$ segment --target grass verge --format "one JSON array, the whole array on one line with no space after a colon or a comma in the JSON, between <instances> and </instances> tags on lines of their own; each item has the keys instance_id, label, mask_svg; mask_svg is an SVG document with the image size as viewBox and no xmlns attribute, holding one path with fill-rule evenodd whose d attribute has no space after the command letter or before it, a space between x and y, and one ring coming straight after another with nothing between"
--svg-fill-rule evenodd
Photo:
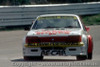
<instances>
[{"instance_id":1,"label":"grass verge","mask_svg":"<svg viewBox=\"0 0 100 67\"><path fill-rule=\"evenodd\" d=\"M100 14L96 14L98 15L85 16L82 16L82 19L85 25L100 25Z\"/></svg>"}]
</instances>

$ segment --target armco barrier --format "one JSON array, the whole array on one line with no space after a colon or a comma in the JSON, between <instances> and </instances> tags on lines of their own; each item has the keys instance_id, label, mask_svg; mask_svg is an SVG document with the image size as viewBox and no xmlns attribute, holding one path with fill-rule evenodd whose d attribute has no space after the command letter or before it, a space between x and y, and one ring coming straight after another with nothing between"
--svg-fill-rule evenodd
<instances>
[{"instance_id":1,"label":"armco barrier","mask_svg":"<svg viewBox=\"0 0 100 67\"><path fill-rule=\"evenodd\" d=\"M100 2L96 3L85 3L71 4L55 4L51 5L53 4L45 5L29 5L15 6L0 6L0 26L16 26L23 25L27 25L31 24L34 19L39 15L46 14L73 14L84 15L95 14L99 14L100 12Z\"/></svg>"}]
</instances>

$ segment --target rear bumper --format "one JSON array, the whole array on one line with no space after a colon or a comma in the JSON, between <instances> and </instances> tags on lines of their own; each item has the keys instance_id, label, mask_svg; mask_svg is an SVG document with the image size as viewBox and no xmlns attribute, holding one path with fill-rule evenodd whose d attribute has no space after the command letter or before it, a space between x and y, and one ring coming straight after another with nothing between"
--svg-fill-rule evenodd
<instances>
[{"instance_id":1,"label":"rear bumper","mask_svg":"<svg viewBox=\"0 0 100 67\"><path fill-rule=\"evenodd\" d=\"M87 55L87 49L84 47L70 47L66 48L66 55L76 56L79 55ZM74 50L73 51L73 49L74 49Z\"/></svg>"},{"instance_id":2,"label":"rear bumper","mask_svg":"<svg viewBox=\"0 0 100 67\"><path fill-rule=\"evenodd\" d=\"M83 46L81 47L69 47L65 48L65 54L64 55L68 56L72 56L83 55L87 55L87 48ZM26 56L41 56L42 54L42 49L38 47L39 48L30 48L24 47L23 50L23 55ZM52 48L51 50L53 50ZM50 55L51 55L51 54L50 53Z\"/></svg>"}]
</instances>

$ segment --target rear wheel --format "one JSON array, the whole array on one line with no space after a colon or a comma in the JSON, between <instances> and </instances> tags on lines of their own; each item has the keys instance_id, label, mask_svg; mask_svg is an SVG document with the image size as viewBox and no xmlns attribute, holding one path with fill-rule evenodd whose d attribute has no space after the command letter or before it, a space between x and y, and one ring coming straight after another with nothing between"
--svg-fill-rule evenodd
<instances>
[{"instance_id":1,"label":"rear wheel","mask_svg":"<svg viewBox=\"0 0 100 67\"><path fill-rule=\"evenodd\" d=\"M43 56L24 56L24 60L43 60Z\"/></svg>"},{"instance_id":2,"label":"rear wheel","mask_svg":"<svg viewBox=\"0 0 100 67\"><path fill-rule=\"evenodd\" d=\"M88 53L88 59L91 60L92 58L92 53Z\"/></svg>"},{"instance_id":3,"label":"rear wheel","mask_svg":"<svg viewBox=\"0 0 100 67\"><path fill-rule=\"evenodd\" d=\"M78 57L77 55L77 60L86 60L87 58L87 56L83 56L79 55Z\"/></svg>"}]
</instances>

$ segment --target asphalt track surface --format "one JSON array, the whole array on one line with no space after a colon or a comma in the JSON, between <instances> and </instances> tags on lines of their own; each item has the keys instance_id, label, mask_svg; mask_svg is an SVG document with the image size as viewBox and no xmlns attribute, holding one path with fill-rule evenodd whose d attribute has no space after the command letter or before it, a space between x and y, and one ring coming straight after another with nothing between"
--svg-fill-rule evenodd
<instances>
[{"instance_id":1,"label":"asphalt track surface","mask_svg":"<svg viewBox=\"0 0 100 67\"><path fill-rule=\"evenodd\" d=\"M93 59L91 60L84 60L82 61L76 60L76 57L69 56L67 57L59 56L61 57L57 56L53 57L52 56L48 57L43 57L45 58L41 61L24 61L22 53L22 40L24 36L25 36L28 31L21 30L15 31L1 31L0 34L0 67L100 67L100 26L90 26L90 31L89 33L93 36L94 46L93 55Z\"/></svg>"}]
</instances>

